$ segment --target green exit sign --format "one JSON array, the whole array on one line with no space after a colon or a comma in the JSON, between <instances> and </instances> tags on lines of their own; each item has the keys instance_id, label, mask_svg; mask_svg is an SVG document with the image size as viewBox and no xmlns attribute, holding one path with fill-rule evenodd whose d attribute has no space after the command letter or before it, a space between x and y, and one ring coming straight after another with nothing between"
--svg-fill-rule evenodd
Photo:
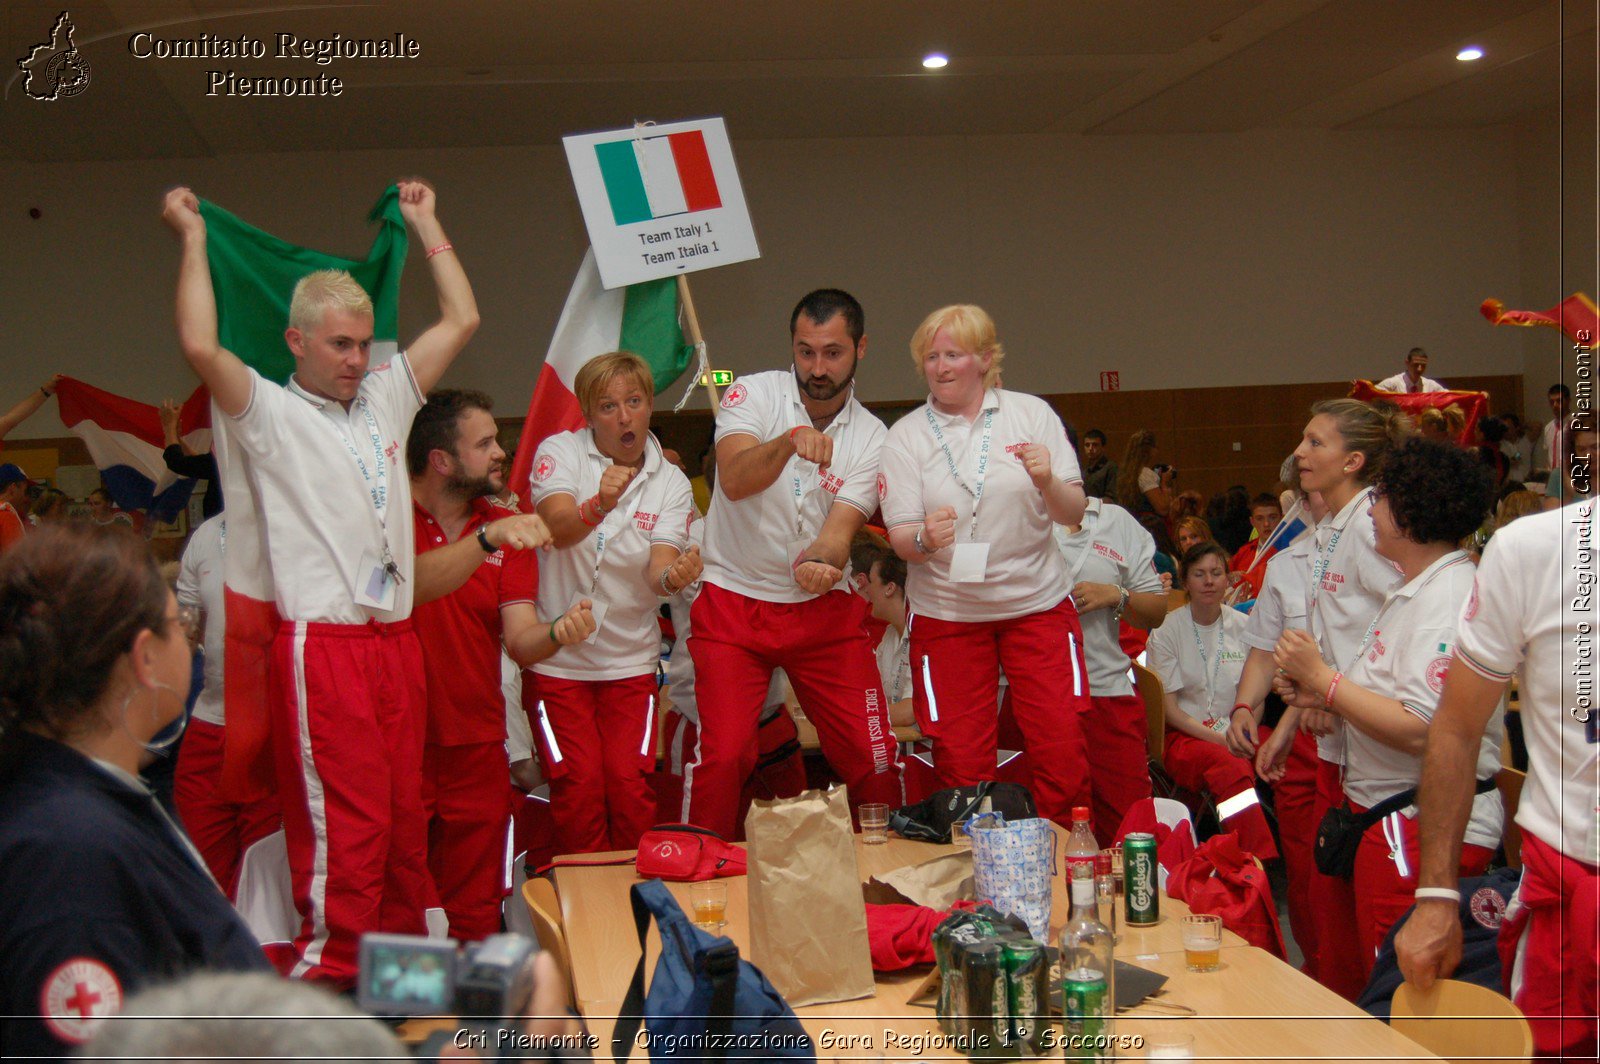
<instances>
[{"instance_id":1,"label":"green exit sign","mask_svg":"<svg viewBox=\"0 0 1600 1064\"><path fill-rule=\"evenodd\" d=\"M710 383L716 386L726 386L730 384L734 381L734 375L733 371L725 370L714 370L710 370ZM699 383L703 385L707 382L703 374Z\"/></svg>"}]
</instances>

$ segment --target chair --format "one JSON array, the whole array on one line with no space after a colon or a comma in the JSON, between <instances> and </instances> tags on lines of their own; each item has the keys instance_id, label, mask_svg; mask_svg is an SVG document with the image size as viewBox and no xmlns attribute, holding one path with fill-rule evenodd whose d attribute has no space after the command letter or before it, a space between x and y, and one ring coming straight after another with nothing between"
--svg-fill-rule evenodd
<instances>
[{"instance_id":1,"label":"chair","mask_svg":"<svg viewBox=\"0 0 1600 1064\"><path fill-rule=\"evenodd\" d=\"M1528 1061L1533 1050L1532 1029L1515 1003L1488 988L1456 980L1440 979L1425 993L1407 981L1397 989L1392 1000L1391 1027L1446 1060L1462 1062L1489 1059L1504 1061Z\"/></svg>"},{"instance_id":2,"label":"chair","mask_svg":"<svg viewBox=\"0 0 1600 1064\"><path fill-rule=\"evenodd\" d=\"M1150 761L1158 768L1163 765L1165 725L1164 688L1159 677L1141 663L1133 662L1132 670L1137 692L1144 704L1147 718L1147 751Z\"/></svg>"},{"instance_id":3,"label":"chair","mask_svg":"<svg viewBox=\"0 0 1600 1064\"><path fill-rule=\"evenodd\" d=\"M566 939L559 901L554 885L548 878L536 876L528 879L522 886L522 892L537 939L542 949L555 957L567 982L569 1007L576 1004L572 962L569 947Z\"/></svg>"},{"instance_id":4,"label":"chair","mask_svg":"<svg viewBox=\"0 0 1600 1064\"><path fill-rule=\"evenodd\" d=\"M1496 781L1505 810L1505 820L1502 843L1506 864L1510 868L1521 868L1520 853L1521 840L1520 829L1514 821L1527 773L1505 766L1496 775Z\"/></svg>"}]
</instances>

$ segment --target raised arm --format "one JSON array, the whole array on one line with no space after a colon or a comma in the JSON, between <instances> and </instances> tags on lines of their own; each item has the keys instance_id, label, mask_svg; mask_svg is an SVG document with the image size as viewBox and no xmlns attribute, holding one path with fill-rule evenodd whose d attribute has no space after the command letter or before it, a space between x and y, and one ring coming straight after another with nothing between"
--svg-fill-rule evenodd
<instances>
[{"instance_id":1,"label":"raised arm","mask_svg":"<svg viewBox=\"0 0 1600 1064\"><path fill-rule=\"evenodd\" d=\"M821 467L827 467L831 461L833 440L824 433L803 425L764 443L741 432L726 436L716 444L717 481L724 495L732 502L761 493L774 483L791 457L796 455Z\"/></svg>"},{"instance_id":2,"label":"raised arm","mask_svg":"<svg viewBox=\"0 0 1600 1064\"><path fill-rule=\"evenodd\" d=\"M169 190L164 203L162 219L180 237L181 255L176 301L176 323L181 350L220 408L229 416L238 416L246 410L251 399L254 378L247 366L236 356L219 345L216 303L208 266L205 222L199 211L197 197L186 186Z\"/></svg>"},{"instance_id":3,"label":"raised arm","mask_svg":"<svg viewBox=\"0 0 1600 1064\"><path fill-rule=\"evenodd\" d=\"M55 374L3 415L0 415L0 439L4 439L14 428L40 409L47 398L52 396L63 375Z\"/></svg>"},{"instance_id":4,"label":"raised arm","mask_svg":"<svg viewBox=\"0 0 1600 1064\"><path fill-rule=\"evenodd\" d=\"M398 183L401 214L417 235L426 251L427 261L439 298L441 315L439 320L417 337L407 349L407 359L420 389L425 393L433 388L477 329L480 319L470 283L436 216L434 189L421 180L403 180Z\"/></svg>"},{"instance_id":5,"label":"raised arm","mask_svg":"<svg viewBox=\"0 0 1600 1064\"><path fill-rule=\"evenodd\" d=\"M414 603L420 605L448 595L463 586L487 557L477 535L465 535L446 546L417 555L414 572ZM483 526L483 534L493 549L526 550L548 547L552 541L543 519L536 515L517 515L498 519Z\"/></svg>"}]
</instances>

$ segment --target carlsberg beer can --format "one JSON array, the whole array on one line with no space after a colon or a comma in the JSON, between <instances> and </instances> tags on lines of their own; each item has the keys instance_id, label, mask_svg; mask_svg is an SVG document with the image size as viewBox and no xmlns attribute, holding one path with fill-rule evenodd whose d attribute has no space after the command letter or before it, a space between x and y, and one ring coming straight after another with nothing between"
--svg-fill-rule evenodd
<instances>
[{"instance_id":1,"label":"carlsberg beer can","mask_svg":"<svg viewBox=\"0 0 1600 1064\"><path fill-rule=\"evenodd\" d=\"M1156 839L1151 833L1130 833L1124 837L1123 847L1124 859L1125 912L1126 924L1130 926L1150 926L1159 923L1159 882L1156 855Z\"/></svg>"}]
</instances>

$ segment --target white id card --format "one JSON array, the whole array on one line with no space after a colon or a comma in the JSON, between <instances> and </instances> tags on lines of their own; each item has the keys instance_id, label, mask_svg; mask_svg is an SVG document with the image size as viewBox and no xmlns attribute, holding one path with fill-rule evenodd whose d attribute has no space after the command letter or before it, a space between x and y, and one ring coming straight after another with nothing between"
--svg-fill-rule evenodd
<instances>
[{"instance_id":1,"label":"white id card","mask_svg":"<svg viewBox=\"0 0 1600 1064\"><path fill-rule=\"evenodd\" d=\"M393 576L378 556L368 549L362 553L357 572L354 600L359 605L386 611L393 611L396 595L396 583Z\"/></svg>"},{"instance_id":2,"label":"white id card","mask_svg":"<svg viewBox=\"0 0 1600 1064\"><path fill-rule=\"evenodd\" d=\"M609 604L603 599L591 596L591 611L595 626L594 630L585 638L584 643L594 643L603 626L605 616L609 608Z\"/></svg>"},{"instance_id":3,"label":"white id card","mask_svg":"<svg viewBox=\"0 0 1600 1064\"><path fill-rule=\"evenodd\" d=\"M984 581L990 544L979 542L959 542L953 545L950 566L950 580L954 583L979 583Z\"/></svg>"}]
</instances>

